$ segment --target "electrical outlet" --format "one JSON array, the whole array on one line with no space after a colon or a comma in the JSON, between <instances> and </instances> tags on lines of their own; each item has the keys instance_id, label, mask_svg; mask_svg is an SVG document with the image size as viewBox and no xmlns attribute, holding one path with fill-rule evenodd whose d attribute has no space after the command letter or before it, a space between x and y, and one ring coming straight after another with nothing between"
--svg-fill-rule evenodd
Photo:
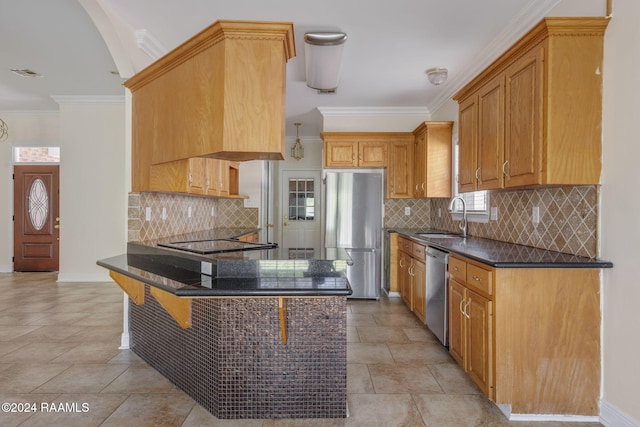
<instances>
[{"instance_id":1,"label":"electrical outlet","mask_svg":"<svg viewBox=\"0 0 640 427\"><path fill-rule=\"evenodd\" d=\"M213 207L211 207L211 217L214 217L215 215L215 208Z\"/></svg>"},{"instance_id":2,"label":"electrical outlet","mask_svg":"<svg viewBox=\"0 0 640 427\"><path fill-rule=\"evenodd\" d=\"M498 219L498 207L491 207L490 214L490 220L497 221Z\"/></svg>"},{"instance_id":3,"label":"electrical outlet","mask_svg":"<svg viewBox=\"0 0 640 427\"><path fill-rule=\"evenodd\" d=\"M151 209L150 207L146 207L145 210L145 220L147 221L151 221Z\"/></svg>"},{"instance_id":4,"label":"electrical outlet","mask_svg":"<svg viewBox=\"0 0 640 427\"><path fill-rule=\"evenodd\" d=\"M411 215L411 208L408 206L404 208L404 215L407 216Z\"/></svg>"},{"instance_id":5,"label":"electrical outlet","mask_svg":"<svg viewBox=\"0 0 640 427\"><path fill-rule=\"evenodd\" d=\"M532 223L534 224L538 224L540 221L540 217L539 208L538 206L534 206L533 208L532 206Z\"/></svg>"},{"instance_id":6,"label":"electrical outlet","mask_svg":"<svg viewBox=\"0 0 640 427\"><path fill-rule=\"evenodd\" d=\"M437 213L438 217L441 218L442 216L442 211L440 207L439 206Z\"/></svg>"},{"instance_id":7,"label":"electrical outlet","mask_svg":"<svg viewBox=\"0 0 640 427\"><path fill-rule=\"evenodd\" d=\"M188 218L191 218L192 216L192 207L190 206L188 206Z\"/></svg>"},{"instance_id":8,"label":"electrical outlet","mask_svg":"<svg viewBox=\"0 0 640 427\"><path fill-rule=\"evenodd\" d=\"M166 207L163 207L162 210L162 219L163 221L167 219L167 214Z\"/></svg>"}]
</instances>

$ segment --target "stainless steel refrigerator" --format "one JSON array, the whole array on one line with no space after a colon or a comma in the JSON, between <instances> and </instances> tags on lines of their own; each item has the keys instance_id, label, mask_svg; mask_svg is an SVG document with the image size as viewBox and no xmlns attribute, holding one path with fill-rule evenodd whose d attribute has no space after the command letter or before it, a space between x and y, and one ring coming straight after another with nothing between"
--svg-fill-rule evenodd
<instances>
[{"instance_id":1,"label":"stainless steel refrigerator","mask_svg":"<svg viewBox=\"0 0 640 427\"><path fill-rule=\"evenodd\" d=\"M378 299L380 295L381 281L381 260L383 196L383 172L327 172L325 176L325 249L327 254L336 253L336 249L343 249L353 262L347 269L347 276L353 291L351 298Z\"/></svg>"}]
</instances>

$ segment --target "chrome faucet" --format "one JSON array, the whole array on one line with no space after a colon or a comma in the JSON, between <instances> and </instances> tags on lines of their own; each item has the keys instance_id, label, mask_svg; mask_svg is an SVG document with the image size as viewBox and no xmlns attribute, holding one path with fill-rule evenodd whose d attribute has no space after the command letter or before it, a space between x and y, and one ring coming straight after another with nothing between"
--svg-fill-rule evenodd
<instances>
[{"instance_id":1,"label":"chrome faucet","mask_svg":"<svg viewBox=\"0 0 640 427\"><path fill-rule=\"evenodd\" d=\"M456 200L460 200L462 203L463 210L462 215L462 222L459 226L459 227L462 232L462 237L467 237L467 216L466 203L463 197L461 196L456 196L452 198L449 206L449 210L452 211Z\"/></svg>"}]
</instances>

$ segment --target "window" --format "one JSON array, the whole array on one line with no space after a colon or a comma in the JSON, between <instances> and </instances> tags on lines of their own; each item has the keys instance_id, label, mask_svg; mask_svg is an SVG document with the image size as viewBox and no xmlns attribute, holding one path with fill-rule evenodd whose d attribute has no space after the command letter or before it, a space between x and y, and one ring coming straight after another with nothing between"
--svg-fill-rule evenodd
<instances>
[{"instance_id":1,"label":"window","mask_svg":"<svg viewBox=\"0 0 640 427\"><path fill-rule=\"evenodd\" d=\"M60 147L14 147L14 163L60 163Z\"/></svg>"},{"instance_id":2,"label":"window","mask_svg":"<svg viewBox=\"0 0 640 427\"><path fill-rule=\"evenodd\" d=\"M468 222L489 222L489 193L486 191L481 191L462 193L463 194L458 193L457 183L453 182L453 192L454 196L462 196L466 204ZM452 216L454 220L460 220L462 217L462 204L460 201L456 201L452 211ZM458 161L459 157L457 140L454 146L454 161L453 170L458 172Z\"/></svg>"},{"instance_id":3,"label":"window","mask_svg":"<svg viewBox=\"0 0 640 427\"><path fill-rule=\"evenodd\" d=\"M288 217L290 221L313 221L315 218L315 203L314 178L291 178L289 181L289 212Z\"/></svg>"}]
</instances>

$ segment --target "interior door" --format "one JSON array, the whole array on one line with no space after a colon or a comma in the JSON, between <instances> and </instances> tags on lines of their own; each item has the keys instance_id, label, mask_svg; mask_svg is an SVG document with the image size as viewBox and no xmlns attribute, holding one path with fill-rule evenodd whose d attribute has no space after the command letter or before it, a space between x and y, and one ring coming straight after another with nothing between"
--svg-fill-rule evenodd
<instances>
[{"instance_id":1,"label":"interior door","mask_svg":"<svg viewBox=\"0 0 640 427\"><path fill-rule=\"evenodd\" d=\"M59 265L59 165L35 165L21 166L15 165L14 170L14 271L58 271Z\"/></svg>"},{"instance_id":2,"label":"interior door","mask_svg":"<svg viewBox=\"0 0 640 427\"><path fill-rule=\"evenodd\" d=\"M321 248L321 211L320 206L321 184L321 176L320 171L296 170L284 170L281 175L281 214L282 222L280 248L305 250Z\"/></svg>"}]
</instances>

